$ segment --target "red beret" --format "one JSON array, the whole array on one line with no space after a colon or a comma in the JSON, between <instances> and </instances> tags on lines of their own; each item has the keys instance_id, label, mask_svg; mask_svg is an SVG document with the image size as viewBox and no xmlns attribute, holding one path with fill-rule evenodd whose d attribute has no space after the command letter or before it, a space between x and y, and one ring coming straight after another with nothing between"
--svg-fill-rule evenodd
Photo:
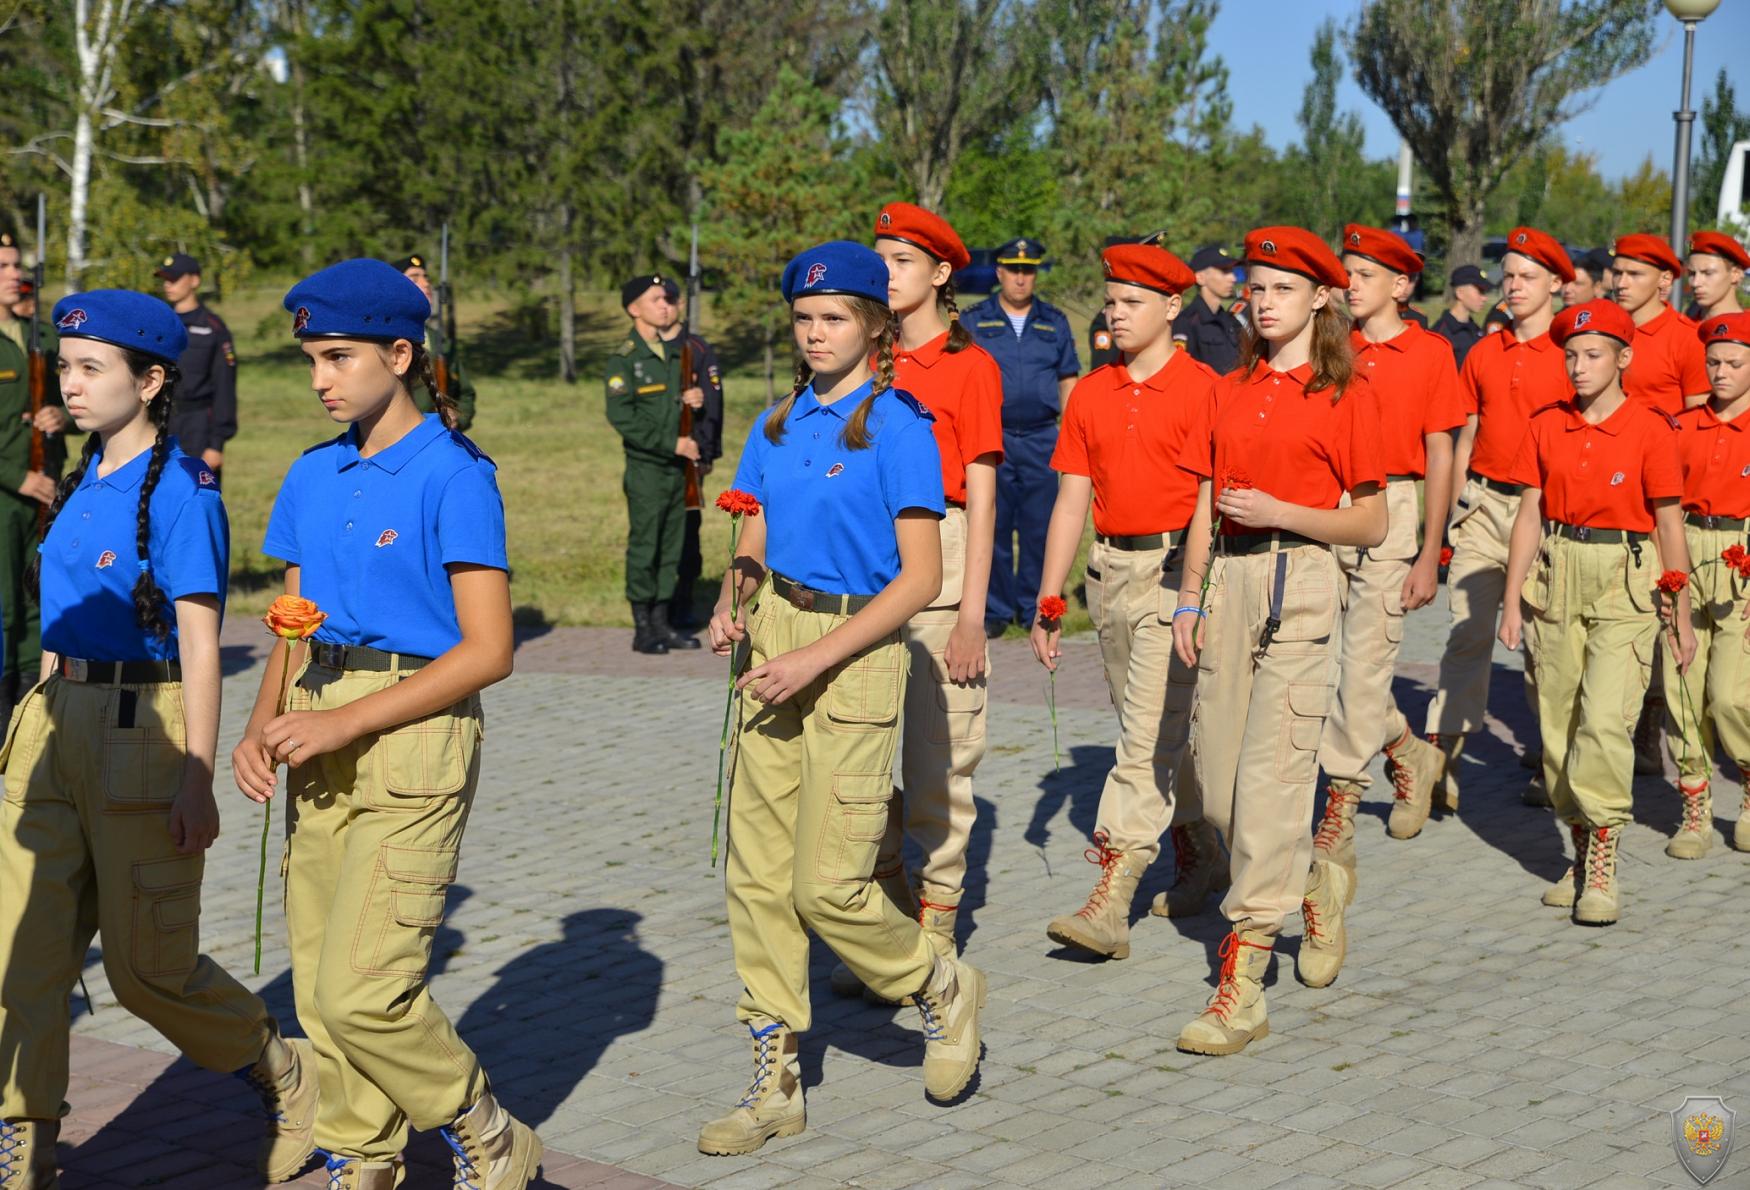
<instances>
[{"instance_id":1,"label":"red beret","mask_svg":"<svg viewBox=\"0 0 1750 1190\"><path fill-rule=\"evenodd\" d=\"M883 207L875 222L874 237L896 239L913 244L948 264L956 271L966 268L971 262L970 254L957 234L947 221L934 213L911 203L893 202Z\"/></svg>"},{"instance_id":2,"label":"red beret","mask_svg":"<svg viewBox=\"0 0 1750 1190\"><path fill-rule=\"evenodd\" d=\"M1343 234L1343 253L1358 255L1372 260L1398 273L1409 275L1419 274L1424 268L1424 259L1397 233L1364 225L1351 223L1345 226Z\"/></svg>"},{"instance_id":3,"label":"red beret","mask_svg":"<svg viewBox=\"0 0 1750 1190\"><path fill-rule=\"evenodd\" d=\"M1698 326L1698 336L1704 344L1723 342L1735 343L1750 346L1750 312L1741 311L1704 318Z\"/></svg>"},{"instance_id":4,"label":"red beret","mask_svg":"<svg viewBox=\"0 0 1750 1190\"><path fill-rule=\"evenodd\" d=\"M1549 333L1552 342L1559 347L1572 337L1583 334L1597 334L1609 336L1628 346L1634 342L1636 329L1633 319L1623 307L1614 301L1606 299L1596 299L1591 301L1564 308L1553 320Z\"/></svg>"},{"instance_id":5,"label":"red beret","mask_svg":"<svg viewBox=\"0 0 1750 1190\"><path fill-rule=\"evenodd\" d=\"M1350 283L1347 271L1326 243L1310 231L1293 226L1274 226L1254 229L1245 236L1244 252L1247 264L1276 268L1299 273L1322 285L1346 289Z\"/></svg>"},{"instance_id":6,"label":"red beret","mask_svg":"<svg viewBox=\"0 0 1750 1190\"><path fill-rule=\"evenodd\" d=\"M1560 243L1548 234L1532 227L1522 226L1512 229L1507 238L1506 251L1524 256L1555 274L1564 282L1575 281L1574 267L1568 253Z\"/></svg>"},{"instance_id":7,"label":"red beret","mask_svg":"<svg viewBox=\"0 0 1750 1190\"><path fill-rule=\"evenodd\" d=\"M1618 237L1612 245L1612 255L1641 261L1678 275L1684 272L1683 264L1665 239L1652 234L1632 234Z\"/></svg>"},{"instance_id":8,"label":"red beret","mask_svg":"<svg viewBox=\"0 0 1750 1190\"><path fill-rule=\"evenodd\" d=\"M1708 231L1691 234L1689 241L1689 253L1694 254L1710 254L1718 256L1739 267L1750 270L1750 253L1737 241L1724 233Z\"/></svg>"},{"instance_id":9,"label":"red beret","mask_svg":"<svg viewBox=\"0 0 1750 1190\"><path fill-rule=\"evenodd\" d=\"M1129 284L1171 295L1179 295L1196 284L1195 275L1183 261L1168 250L1154 245L1134 244L1119 244L1108 248L1101 254L1106 280Z\"/></svg>"}]
</instances>

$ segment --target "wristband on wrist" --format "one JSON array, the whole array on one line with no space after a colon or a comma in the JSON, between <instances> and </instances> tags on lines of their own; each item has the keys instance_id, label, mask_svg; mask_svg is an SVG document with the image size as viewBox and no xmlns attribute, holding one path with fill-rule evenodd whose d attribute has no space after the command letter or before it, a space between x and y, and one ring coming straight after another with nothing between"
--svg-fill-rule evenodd
<instances>
[{"instance_id":1,"label":"wristband on wrist","mask_svg":"<svg viewBox=\"0 0 1750 1190\"><path fill-rule=\"evenodd\" d=\"M1188 613L1192 613L1204 618L1207 614L1205 609L1194 606L1181 606L1175 609L1172 617L1175 621L1180 614Z\"/></svg>"}]
</instances>

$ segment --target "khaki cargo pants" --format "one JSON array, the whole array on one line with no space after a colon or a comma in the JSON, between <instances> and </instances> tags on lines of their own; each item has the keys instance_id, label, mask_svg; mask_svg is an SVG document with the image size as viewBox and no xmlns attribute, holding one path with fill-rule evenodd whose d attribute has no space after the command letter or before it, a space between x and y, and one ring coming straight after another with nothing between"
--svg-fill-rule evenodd
<instances>
[{"instance_id":1,"label":"khaki cargo pants","mask_svg":"<svg viewBox=\"0 0 1750 1190\"><path fill-rule=\"evenodd\" d=\"M69 1082L69 998L94 933L100 933L105 974L120 1005L153 1026L196 1064L228 1073L254 1065L267 1044L271 1024L265 1004L199 950L199 922L204 856L177 853L167 831L171 803L182 782L186 751L181 686L175 683L130 685L80 684L55 676L26 694L15 712L3 754L4 798L0 805L0 1118L60 1118Z\"/></svg>"},{"instance_id":2,"label":"khaki cargo pants","mask_svg":"<svg viewBox=\"0 0 1750 1190\"><path fill-rule=\"evenodd\" d=\"M1330 702L1340 575L1330 548L1292 544L1275 551L1213 558L1204 647L1198 659L1198 691L1190 740L1205 814L1229 843L1232 884L1221 905L1230 923L1274 935L1301 905L1312 855L1312 821L1320 741ZM1262 643L1279 563L1286 566L1280 625L1266 649Z\"/></svg>"},{"instance_id":3,"label":"khaki cargo pants","mask_svg":"<svg viewBox=\"0 0 1750 1190\"><path fill-rule=\"evenodd\" d=\"M891 876L903 868L903 839L909 837L923 854L920 895L934 907L957 908L963 892L967 851L976 814L971 778L986 751L987 678L961 685L948 681L945 653L949 638L957 622L963 587L967 533L965 510L950 505L941 524L943 583L937 599L905 624L902 634L910 670L905 689L900 768L901 787L877 863L877 872Z\"/></svg>"},{"instance_id":4,"label":"khaki cargo pants","mask_svg":"<svg viewBox=\"0 0 1750 1190\"><path fill-rule=\"evenodd\" d=\"M907 667L905 646L896 632L827 671L809 687L776 706L762 703L746 687L739 702L739 734L731 784L726 871L727 907L736 968L745 988L738 1005L739 1020L770 1019L802 1032L810 1026L807 931L814 931L870 990L896 1001L919 991L931 970L933 952L919 924L896 907L874 881L877 853L886 832ZM749 668L818 640L848 617L798 609L766 589L751 619Z\"/></svg>"},{"instance_id":5,"label":"khaki cargo pants","mask_svg":"<svg viewBox=\"0 0 1750 1190\"><path fill-rule=\"evenodd\" d=\"M1637 554L1623 543L1585 543L1547 534L1523 589L1528 639L1533 639L1538 663L1537 698L1543 744L1543 774L1557 816L1563 822L1592 828L1624 826L1632 819L1633 735L1650 678L1659 623L1654 604L1659 561L1652 541L1643 541Z\"/></svg>"},{"instance_id":6,"label":"khaki cargo pants","mask_svg":"<svg viewBox=\"0 0 1750 1190\"><path fill-rule=\"evenodd\" d=\"M410 1125L426 1131L450 1123L487 1089L480 1063L430 996L427 979L433 936L444 919L446 890L456 877L459 848L477 784L483 718L475 695L446 710L360 740L292 770L289 786L285 900L297 1013L316 1050L321 1099L315 1133L317 1145L336 1154L385 1161L403 1150ZM401 680L401 673L348 671L306 664L291 693L292 710L324 710L344 706Z\"/></svg>"},{"instance_id":7,"label":"khaki cargo pants","mask_svg":"<svg viewBox=\"0 0 1750 1190\"><path fill-rule=\"evenodd\" d=\"M1501 493L1472 478L1466 482L1447 538L1453 551L1447 582L1451 619L1450 635L1440 665L1438 683L1427 714L1425 732L1444 735L1466 734L1483 729L1490 683L1492 660L1506 583L1506 569L1512 526L1517 516L1521 496ZM1524 661L1527 703L1535 710L1538 705L1534 670L1535 648L1528 635Z\"/></svg>"},{"instance_id":8,"label":"khaki cargo pants","mask_svg":"<svg viewBox=\"0 0 1750 1190\"><path fill-rule=\"evenodd\" d=\"M1691 588L1691 622L1699 646L1687 674L1680 678L1669 648L1662 649L1666 706L1667 745L1684 778L1709 778L1717 741L1738 768L1750 771L1750 621L1743 617L1750 584L1717 559L1728 546L1746 544L1743 531L1709 530L1687 525L1686 537L1694 572ZM1680 680L1687 689L1687 703L1680 691Z\"/></svg>"},{"instance_id":9,"label":"khaki cargo pants","mask_svg":"<svg viewBox=\"0 0 1750 1190\"><path fill-rule=\"evenodd\" d=\"M1108 689L1121 726L1113 764L1106 778L1098 805L1095 830L1108 836L1107 846L1151 863L1159 856L1161 836L1170 826L1198 821L1204 816L1194 768L1185 756L1198 672L1177 659L1173 646L1171 621L1180 585L1177 550L1122 551L1096 541L1089 549L1086 573L1087 604L1098 636Z\"/></svg>"},{"instance_id":10,"label":"khaki cargo pants","mask_svg":"<svg viewBox=\"0 0 1750 1190\"><path fill-rule=\"evenodd\" d=\"M1319 762L1329 781L1364 790L1372 783L1367 768L1383 747L1400 739L1409 725L1392 697L1392 680L1403 637L1405 610L1400 596L1417 554L1421 513L1417 480L1405 479L1390 481L1385 490L1389 521L1387 538L1380 546L1362 550L1352 547L1333 547L1343 580L1340 647L1336 694L1320 745Z\"/></svg>"}]
</instances>

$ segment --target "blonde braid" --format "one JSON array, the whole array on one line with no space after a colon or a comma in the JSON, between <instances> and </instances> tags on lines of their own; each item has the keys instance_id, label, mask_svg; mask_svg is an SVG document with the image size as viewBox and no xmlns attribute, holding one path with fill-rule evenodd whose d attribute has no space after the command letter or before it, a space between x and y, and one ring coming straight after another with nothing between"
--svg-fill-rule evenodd
<instances>
[{"instance_id":1,"label":"blonde braid","mask_svg":"<svg viewBox=\"0 0 1750 1190\"><path fill-rule=\"evenodd\" d=\"M957 353L971 344L971 336L961 319L956 300L954 284L951 277L938 288L938 300L945 307L950 323L945 351L949 353Z\"/></svg>"},{"instance_id":2,"label":"blonde braid","mask_svg":"<svg viewBox=\"0 0 1750 1190\"><path fill-rule=\"evenodd\" d=\"M802 390L811 382L813 373L804 360L798 357L795 366L793 388L789 394L776 403L768 415L764 428L765 437L774 444L782 444L786 420Z\"/></svg>"}]
</instances>

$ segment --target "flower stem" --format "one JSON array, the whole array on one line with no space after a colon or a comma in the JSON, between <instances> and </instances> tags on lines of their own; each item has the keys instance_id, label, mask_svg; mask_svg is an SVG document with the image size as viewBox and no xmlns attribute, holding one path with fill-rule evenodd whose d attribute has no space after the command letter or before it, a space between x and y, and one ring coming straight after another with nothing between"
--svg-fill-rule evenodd
<instances>
[{"instance_id":1,"label":"flower stem","mask_svg":"<svg viewBox=\"0 0 1750 1190\"><path fill-rule=\"evenodd\" d=\"M730 738L730 722L736 694L735 685L737 674L737 649L732 645L729 660L729 678L721 732L714 803L710 856L711 867L715 868L719 850L719 836L725 764ZM738 540L739 515L731 515L732 528L729 555L729 570L732 604L732 623L739 619L739 577L735 572L735 557Z\"/></svg>"},{"instance_id":2,"label":"flower stem","mask_svg":"<svg viewBox=\"0 0 1750 1190\"><path fill-rule=\"evenodd\" d=\"M259 975L261 968L265 875L272 814L271 796L264 804L263 822L261 831L255 928L254 973ZM286 639L286 661L278 704L278 713L283 715L287 709L293 662L293 641ZM290 770L288 765L288 787L290 782Z\"/></svg>"},{"instance_id":3,"label":"flower stem","mask_svg":"<svg viewBox=\"0 0 1750 1190\"><path fill-rule=\"evenodd\" d=\"M1048 703L1052 725L1054 772L1061 772L1059 745L1057 712L1055 702L1055 670L1049 671Z\"/></svg>"}]
</instances>

